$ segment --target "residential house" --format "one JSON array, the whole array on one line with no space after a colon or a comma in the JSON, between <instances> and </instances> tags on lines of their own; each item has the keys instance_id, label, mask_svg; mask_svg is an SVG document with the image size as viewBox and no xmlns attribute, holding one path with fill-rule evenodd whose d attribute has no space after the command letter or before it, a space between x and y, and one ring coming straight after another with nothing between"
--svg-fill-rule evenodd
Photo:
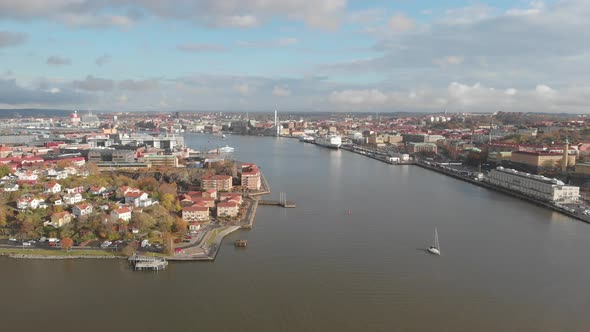
<instances>
[{"instance_id":1,"label":"residential house","mask_svg":"<svg viewBox=\"0 0 590 332\"><path fill-rule=\"evenodd\" d=\"M35 172L27 170L28 171L22 171L22 170L15 173L19 181L25 181L29 182L36 181L38 180L38 176Z\"/></svg>"},{"instance_id":2,"label":"residential house","mask_svg":"<svg viewBox=\"0 0 590 332\"><path fill-rule=\"evenodd\" d=\"M214 208L215 206L215 200L211 198L198 198L200 199L196 199L192 202L195 203L192 205L196 205L210 208Z\"/></svg>"},{"instance_id":3,"label":"residential house","mask_svg":"<svg viewBox=\"0 0 590 332\"><path fill-rule=\"evenodd\" d=\"M13 184L8 184L4 186L3 191L6 192L14 192L19 190L19 185L15 183Z\"/></svg>"},{"instance_id":4,"label":"residential house","mask_svg":"<svg viewBox=\"0 0 590 332\"><path fill-rule=\"evenodd\" d=\"M47 208L47 204L45 203L44 199L35 197L35 198L29 196L25 196L20 198L17 200L17 208L21 210L32 209Z\"/></svg>"},{"instance_id":5,"label":"residential house","mask_svg":"<svg viewBox=\"0 0 590 332\"><path fill-rule=\"evenodd\" d=\"M215 189L209 189L202 193L202 197L205 198L210 198L217 199L217 190Z\"/></svg>"},{"instance_id":6,"label":"residential house","mask_svg":"<svg viewBox=\"0 0 590 332\"><path fill-rule=\"evenodd\" d=\"M91 205L87 203L82 203L84 204L75 205L72 209L72 213L75 217L79 217L88 215L92 213L93 209L92 205Z\"/></svg>"},{"instance_id":7,"label":"residential house","mask_svg":"<svg viewBox=\"0 0 590 332\"><path fill-rule=\"evenodd\" d=\"M154 203L147 193L146 193L142 191L137 192L133 191L134 192L129 192L125 194L125 204L131 204L135 206L135 207L139 207L141 208L150 206L154 204Z\"/></svg>"},{"instance_id":8,"label":"residential house","mask_svg":"<svg viewBox=\"0 0 590 332\"><path fill-rule=\"evenodd\" d=\"M199 229L200 231L201 226L199 222L191 222L189 225L189 231L192 233L196 233Z\"/></svg>"},{"instance_id":9,"label":"residential house","mask_svg":"<svg viewBox=\"0 0 590 332\"><path fill-rule=\"evenodd\" d=\"M89 190L89 194L95 195L99 195L105 192L106 192L107 189L104 187L100 186L92 186Z\"/></svg>"},{"instance_id":10,"label":"residential house","mask_svg":"<svg viewBox=\"0 0 590 332\"><path fill-rule=\"evenodd\" d=\"M72 205L76 204L83 201L84 200L81 194L79 193L75 193L77 194L68 194L63 196L63 201L65 204Z\"/></svg>"},{"instance_id":11,"label":"residential house","mask_svg":"<svg viewBox=\"0 0 590 332\"><path fill-rule=\"evenodd\" d=\"M130 221L132 216L131 217L132 210L126 207L122 207L111 212L111 221L116 222L120 219L126 221Z\"/></svg>"},{"instance_id":12,"label":"residential house","mask_svg":"<svg viewBox=\"0 0 590 332\"><path fill-rule=\"evenodd\" d=\"M71 222L72 220L72 214L66 211L62 211L64 212L53 213L51 217L51 221L45 224L58 228L59 228Z\"/></svg>"},{"instance_id":13,"label":"residential house","mask_svg":"<svg viewBox=\"0 0 590 332\"><path fill-rule=\"evenodd\" d=\"M227 202L232 201L238 203L238 205L241 205L243 202L243 198L241 193L236 193L232 192L230 193L221 193L219 198L221 202Z\"/></svg>"},{"instance_id":14,"label":"residential house","mask_svg":"<svg viewBox=\"0 0 590 332\"><path fill-rule=\"evenodd\" d=\"M57 193L61 192L62 189L60 184L54 181L51 181L44 184L44 193L56 194Z\"/></svg>"},{"instance_id":15,"label":"residential house","mask_svg":"<svg viewBox=\"0 0 590 332\"><path fill-rule=\"evenodd\" d=\"M80 193L80 194L84 192L84 187L80 186L77 187L69 188L64 189L63 191L68 194L73 194Z\"/></svg>"},{"instance_id":16,"label":"residential house","mask_svg":"<svg viewBox=\"0 0 590 332\"><path fill-rule=\"evenodd\" d=\"M239 211L239 207L238 203L234 202L222 202L217 204L217 217L235 217L238 215Z\"/></svg>"},{"instance_id":17,"label":"residential house","mask_svg":"<svg viewBox=\"0 0 590 332\"><path fill-rule=\"evenodd\" d=\"M185 207L182 210L182 219L186 221L204 221L209 219L209 207L194 205L195 206Z\"/></svg>"}]
</instances>

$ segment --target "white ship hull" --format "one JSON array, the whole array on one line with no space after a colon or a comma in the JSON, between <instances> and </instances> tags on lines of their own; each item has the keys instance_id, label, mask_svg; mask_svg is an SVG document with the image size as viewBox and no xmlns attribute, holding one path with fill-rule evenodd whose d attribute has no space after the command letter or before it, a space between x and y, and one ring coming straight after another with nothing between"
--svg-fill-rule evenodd
<instances>
[{"instance_id":1,"label":"white ship hull","mask_svg":"<svg viewBox=\"0 0 590 332\"><path fill-rule=\"evenodd\" d=\"M316 139L316 144L325 147L329 148L336 149L340 148L342 144L342 141L340 136L329 135L325 137L320 137Z\"/></svg>"}]
</instances>

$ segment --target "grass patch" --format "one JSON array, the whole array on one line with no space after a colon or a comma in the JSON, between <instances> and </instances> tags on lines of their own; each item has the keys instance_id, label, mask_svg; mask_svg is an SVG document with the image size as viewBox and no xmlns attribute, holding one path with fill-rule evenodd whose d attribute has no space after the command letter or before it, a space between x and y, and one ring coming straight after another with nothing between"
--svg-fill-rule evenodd
<instances>
[{"instance_id":1,"label":"grass patch","mask_svg":"<svg viewBox=\"0 0 590 332\"><path fill-rule=\"evenodd\" d=\"M69 251L61 250L30 249L5 248L0 248L0 253L5 255L10 254L38 255L43 256L94 256L121 256L121 254L99 250L73 250Z\"/></svg>"}]
</instances>

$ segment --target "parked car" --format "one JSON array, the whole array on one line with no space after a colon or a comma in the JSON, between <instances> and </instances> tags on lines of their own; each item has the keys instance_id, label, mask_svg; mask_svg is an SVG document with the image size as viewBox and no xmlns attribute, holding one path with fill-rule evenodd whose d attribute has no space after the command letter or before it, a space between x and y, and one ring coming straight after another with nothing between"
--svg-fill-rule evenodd
<instances>
[{"instance_id":1,"label":"parked car","mask_svg":"<svg viewBox=\"0 0 590 332\"><path fill-rule=\"evenodd\" d=\"M22 245L25 246L31 246L32 244L28 242L23 242Z\"/></svg>"},{"instance_id":2,"label":"parked car","mask_svg":"<svg viewBox=\"0 0 590 332\"><path fill-rule=\"evenodd\" d=\"M9 241L12 242L17 242L17 239L15 238L9 238Z\"/></svg>"}]
</instances>

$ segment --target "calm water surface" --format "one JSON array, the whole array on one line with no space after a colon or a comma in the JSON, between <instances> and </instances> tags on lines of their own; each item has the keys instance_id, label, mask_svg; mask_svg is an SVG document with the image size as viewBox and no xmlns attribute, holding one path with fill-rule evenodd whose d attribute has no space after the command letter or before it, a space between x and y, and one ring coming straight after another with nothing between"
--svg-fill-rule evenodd
<instances>
[{"instance_id":1,"label":"calm water surface","mask_svg":"<svg viewBox=\"0 0 590 332\"><path fill-rule=\"evenodd\" d=\"M270 183L274 198L283 190L297 205L297 209L259 208L253 231L239 231L229 236L214 263L173 263L163 272L133 272L124 261L40 261L0 258L0 270L2 274L0 312L2 330L37 331L65 331L76 328L86 331L162 331L166 329L233 331L523 331L590 331L590 267L589 260L590 226L542 208L413 166L392 166L344 151L334 151L288 139L229 136L223 139L202 135L187 135L187 145L197 149L208 149L227 144L236 148L236 158L258 163ZM438 227L442 256L435 257L422 250L432 243L434 227ZM234 249L232 241L239 238L250 240L247 249Z\"/></svg>"}]
</instances>

